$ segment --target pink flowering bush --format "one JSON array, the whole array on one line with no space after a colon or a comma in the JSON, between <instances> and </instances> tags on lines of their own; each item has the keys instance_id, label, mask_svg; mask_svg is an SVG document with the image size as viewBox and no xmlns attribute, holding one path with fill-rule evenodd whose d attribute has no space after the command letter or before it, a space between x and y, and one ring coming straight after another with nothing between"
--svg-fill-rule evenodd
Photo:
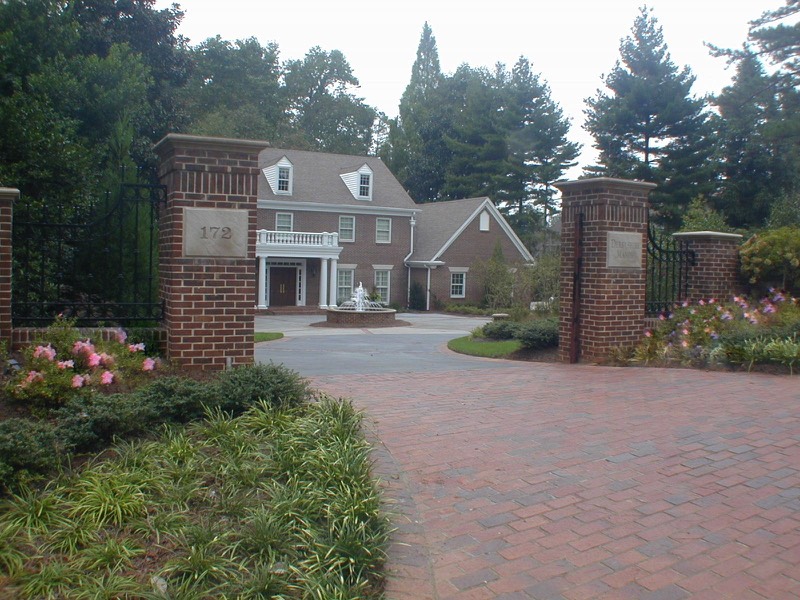
<instances>
[{"instance_id":1,"label":"pink flowering bush","mask_svg":"<svg viewBox=\"0 0 800 600\"><path fill-rule=\"evenodd\" d=\"M23 351L23 366L7 384L6 390L13 399L29 402L37 407L52 408L64 405L69 399L92 390L118 391L123 385L134 385L157 368L157 360L146 355L144 343L131 344L127 342L127 334L122 330L117 331L114 340L94 342L83 337L71 321L59 317L48 329L40 342L33 344Z\"/></svg>"},{"instance_id":2,"label":"pink flowering bush","mask_svg":"<svg viewBox=\"0 0 800 600\"><path fill-rule=\"evenodd\" d=\"M660 315L658 325L644 332L644 339L634 352L634 360L643 363L657 362L699 366L707 366L717 364L744 365L750 368L754 364L772 363L787 366L791 371L796 361L800 363L800 300L785 292L770 289L767 295L754 299L736 296L727 302L711 299L677 305L673 311Z\"/></svg>"}]
</instances>

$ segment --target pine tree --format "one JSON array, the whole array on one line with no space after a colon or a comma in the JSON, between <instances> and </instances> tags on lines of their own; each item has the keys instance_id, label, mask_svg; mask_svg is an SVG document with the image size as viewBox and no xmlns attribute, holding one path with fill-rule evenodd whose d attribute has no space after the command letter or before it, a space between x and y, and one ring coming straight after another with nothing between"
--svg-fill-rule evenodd
<instances>
[{"instance_id":1,"label":"pine tree","mask_svg":"<svg viewBox=\"0 0 800 600\"><path fill-rule=\"evenodd\" d=\"M443 77L441 72L436 41L431 28L426 21L423 28L409 83L400 101L398 119L390 128L388 147L381 152L390 167L414 200L424 202L441 199L441 190L444 184L445 167L449 159L449 152L443 138L449 128L450 119L442 94Z\"/></svg>"},{"instance_id":2,"label":"pine tree","mask_svg":"<svg viewBox=\"0 0 800 600\"><path fill-rule=\"evenodd\" d=\"M631 34L620 42L620 60L603 80L609 93L599 89L595 97L586 99L586 127L595 138L595 146L599 151L599 165L586 169L589 174L645 180L657 183L660 187L650 197L665 224L675 227L691 198L713 189L713 179L708 158L712 149L703 99L694 99L690 94L695 79L687 66L681 70L672 62L661 28L648 9L642 8L634 23Z\"/></svg>"},{"instance_id":3,"label":"pine tree","mask_svg":"<svg viewBox=\"0 0 800 600\"><path fill-rule=\"evenodd\" d=\"M569 123L560 107L552 100L549 87L532 71L529 59L521 57L512 69L508 90L510 96L509 111L514 114L515 124L510 136L511 162L515 164L522 180L523 193L518 200L518 211L523 213L526 203L532 202L535 208L543 213L547 222L557 211L553 183L562 177L567 169L574 165L581 148L578 144L568 141Z\"/></svg>"}]
</instances>

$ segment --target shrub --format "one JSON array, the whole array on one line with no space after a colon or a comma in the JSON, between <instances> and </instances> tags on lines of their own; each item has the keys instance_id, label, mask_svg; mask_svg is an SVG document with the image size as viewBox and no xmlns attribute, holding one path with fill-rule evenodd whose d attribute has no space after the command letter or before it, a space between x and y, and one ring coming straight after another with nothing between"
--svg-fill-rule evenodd
<instances>
[{"instance_id":1,"label":"shrub","mask_svg":"<svg viewBox=\"0 0 800 600\"><path fill-rule=\"evenodd\" d=\"M40 343L31 345L23 351L24 367L13 376L6 386L7 393L16 400L28 402L33 406L46 409L59 407L71 399L87 394L89 389L118 389L122 386L132 387L156 368L156 361L144 355L144 344L127 344L127 334L120 329L113 340L94 343L87 339L82 339L73 321L58 317L45 333Z\"/></svg>"},{"instance_id":2,"label":"shrub","mask_svg":"<svg viewBox=\"0 0 800 600\"><path fill-rule=\"evenodd\" d=\"M424 288L420 283L415 281L411 285L409 295L409 309L419 311L426 310L426 301Z\"/></svg>"},{"instance_id":3,"label":"shrub","mask_svg":"<svg viewBox=\"0 0 800 600\"><path fill-rule=\"evenodd\" d=\"M202 382L183 377L170 376L157 379L148 384L137 389L132 395L132 401L140 405L140 418L146 422L160 422L183 423L203 418L207 406L212 407L218 405L219 401L214 385L207 382Z\"/></svg>"},{"instance_id":4,"label":"shrub","mask_svg":"<svg viewBox=\"0 0 800 600\"><path fill-rule=\"evenodd\" d=\"M487 338L497 340L502 340L513 339L517 336L521 324L511 320L492 321L483 326L482 331L482 335Z\"/></svg>"},{"instance_id":5,"label":"shrub","mask_svg":"<svg viewBox=\"0 0 800 600\"><path fill-rule=\"evenodd\" d=\"M55 432L65 449L72 452L85 452L101 449L107 446L117 437L126 437L147 432L153 424L162 421L145 403L140 402L135 394L113 394L109 395L93 393L89 395L71 399L54 414L57 422Z\"/></svg>"},{"instance_id":6,"label":"shrub","mask_svg":"<svg viewBox=\"0 0 800 600\"><path fill-rule=\"evenodd\" d=\"M750 283L759 286L763 289L769 285L777 286L783 289L800 290L800 227L791 227L787 226L754 235L741 246L740 253L743 273L749 277Z\"/></svg>"},{"instance_id":7,"label":"shrub","mask_svg":"<svg viewBox=\"0 0 800 600\"><path fill-rule=\"evenodd\" d=\"M238 414L263 400L273 407L287 407L298 406L309 397L309 386L307 380L300 377L298 373L284 366L271 363L267 365L244 366L221 373L216 382L215 390L219 397L218 406L224 411Z\"/></svg>"},{"instance_id":8,"label":"shrub","mask_svg":"<svg viewBox=\"0 0 800 600\"><path fill-rule=\"evenodd\" d=\"M526 322L519 325L516 337L522 344L524 348L532 350L539 350L558 346L559 338L559 324L557 318L545 318Z\"/></svg>"},{"instance_id":9,"label":"shrub","mask_svg":"<svg viewBox=\"0 0 800 600\"><path fill-rule=\"evenodd\" d=\"M0 485L5 489L12 488L29 477L47 472L58 465L60 452L53 426L49 422L15 418L0 421Z\"/></svg>"}]
</instances>

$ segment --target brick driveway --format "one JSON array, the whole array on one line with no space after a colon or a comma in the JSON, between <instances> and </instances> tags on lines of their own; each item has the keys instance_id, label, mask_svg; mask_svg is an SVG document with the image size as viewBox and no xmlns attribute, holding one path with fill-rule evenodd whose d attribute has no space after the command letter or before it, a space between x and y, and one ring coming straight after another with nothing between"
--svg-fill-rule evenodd
<instances>
[{"instance_id":1,"label":"brick driveway","mask_svg":"<svg viewBox=\"0 0 800 600\"><path fill-rule=\"evenodd\" d=\"M377 445L376 466L394 503L396 533L390 550L388 599L633 598L672 599L683 598L800 598L800 378L671 369L610 368L500 361L495 368L437 372L315 376L312 383L331 394L350 397L368 413L368 423Z\"/></svg>"}]
</instances>

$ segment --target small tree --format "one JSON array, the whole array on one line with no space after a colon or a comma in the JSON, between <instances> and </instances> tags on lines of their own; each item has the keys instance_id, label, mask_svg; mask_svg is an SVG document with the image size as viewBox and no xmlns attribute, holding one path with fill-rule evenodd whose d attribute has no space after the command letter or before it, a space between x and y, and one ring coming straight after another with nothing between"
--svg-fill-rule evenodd
<instances>
[{"instance_id":1,"label":"small tree","mask_svg":"<svg viewBox=\"0 0 800 600\"><path fill-rule=\"evenodd\" d=\"M706 201L705 197L701 195L693 199L682 219L682 224L680 230L684 232L695 231L731 232L732 228L727 223L724 216L719 212L713 209Z\"/></svg>"},{"instance_id":2,"label":"small tree","mask_svg":"<svg viewBox=\"0 0 800 600\"><path fill-rule=\"evenodd\" d=\"M800 227L782 227L774 230L769 230L751 237L740 249L740 254L742 265L742 272L749 277L750 283L762 287L773 286L793 291L800 291Z\"/></svg>"}]
</instances>

